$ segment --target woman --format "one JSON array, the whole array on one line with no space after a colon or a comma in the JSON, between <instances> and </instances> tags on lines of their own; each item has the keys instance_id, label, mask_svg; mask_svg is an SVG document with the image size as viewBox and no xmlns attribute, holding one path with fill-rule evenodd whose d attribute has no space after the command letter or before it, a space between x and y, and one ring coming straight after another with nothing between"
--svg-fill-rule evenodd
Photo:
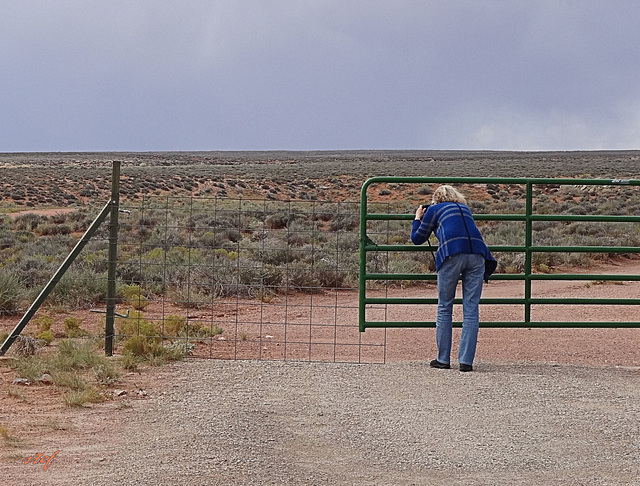
<instances>
[{"instance_id":1,"label":"woman","mask_svg":"<svg viewBox=\"0 0 640 486\"><path fill-rule=\"evenodd\" d=\"M479 323L479 302L482 290L482 280L488 282L488 278L495 270L497 263L484 242L463 195L452 186L441 185L434 191L430 207L419 206L415 214L411 237L412 242L417 245L426 242L433 231L440 243L435 258L436 262L438 297L438 306L436 322L436 339L439 356L429 364L433 368L449 369L452 343L452 312L458 278L462 278L463 304L463 316L462 331L459 349L459 367L462 372L472 371L476 349Z\"/></svg>"}]
</instances>

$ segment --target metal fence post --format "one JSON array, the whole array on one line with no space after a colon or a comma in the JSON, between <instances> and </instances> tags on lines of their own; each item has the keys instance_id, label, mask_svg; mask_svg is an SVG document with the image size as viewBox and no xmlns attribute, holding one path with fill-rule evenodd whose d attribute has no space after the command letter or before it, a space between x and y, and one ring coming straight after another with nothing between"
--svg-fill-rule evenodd
<instances>
[{"instance_id":1,"label":"metal fence post","mask_svg":"<svg viewBox=\"0 0 640 486\"><path fill-rule=\"evenodd\" d=\"M120 161L113 161L112 178L111 209L109 227L109 246L108 269L107 294L106 311L105 340L105 355L110 357L113 353L114 327L115 311L116 287L117 252L118 246L118 228Z\"/></svg>"}]
</instances>

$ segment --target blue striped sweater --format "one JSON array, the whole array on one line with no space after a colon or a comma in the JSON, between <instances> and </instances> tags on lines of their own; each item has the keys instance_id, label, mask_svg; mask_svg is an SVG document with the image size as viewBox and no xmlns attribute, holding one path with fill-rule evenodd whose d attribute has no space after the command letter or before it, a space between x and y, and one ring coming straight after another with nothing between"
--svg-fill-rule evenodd
<instances>
[{"instance_id":1,"label":"blue striped sweater","mask_svg":"<svg viewBox=\"0 0 640 486\"><path fill-rule=\"evenodd\" d=\"M417 245L421 244L427 241L432 232L435 232L439 245L436 255L436 270L438 270L447 257L460 253L475 253L483 255L485 259L485 267L484 280L488 281L489 277L496 269L497 263L487 247L473 219L472 213L467 205L449 202L446 202L429 206L421 221L414 219L411 237L412 242Z\"/></svg>"}]
</instances>

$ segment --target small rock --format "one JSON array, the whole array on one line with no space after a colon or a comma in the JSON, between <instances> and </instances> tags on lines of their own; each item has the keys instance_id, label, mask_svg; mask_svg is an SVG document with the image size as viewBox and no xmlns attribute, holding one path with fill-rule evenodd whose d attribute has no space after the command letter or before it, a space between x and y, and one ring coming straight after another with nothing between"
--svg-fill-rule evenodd
<instances>
[{"instance_id":1,"label":"small rock","mask_svg":"<svg viewBox=\"0 0 640 486\"><path fill-rule=\"evenodd\" d=\"M48 384L53 384L53 379L51 375L47 373L44 373L39 380L41 383Z\"/></svg>"},{"instance_id":2,"label":"small rock","mask_svg":"<svg viewBox=\"0 0 640 486\"><path fill-rule=\"evenodd\" d=\"M216 339L219 341L224 341L227 339L223 336L221 336Z\"/></svg>"},{"instance_id":3,"label":"small rock","mask_svg":"<svg viewBox=\"0 0 640 486\"><path fill-rule=\"evenodd\" d=\"M27 386L31 385L31 383L28 379L22 378L17 378L13 380L12 384L19 385Z\"/></svg>"},{"instance_id":4,"label":"small rock","mask_svg":"<svg viewBox=\"0 0 640 486\"><path fill-rule=\"evenodd\" d=\"M113 396L122 396L127 395L127 391L125 390L114 390L113 394L115 395Z\"/></svg>"},{"instance_id":5,"label":"small rock","mask_svg":"<svg viewBox=\"0 0 640 486\"><path fill-rule=\"evenodd\" d=\"M141 397L145 397L147 396L147 392L145 390L141 389L137 391L137 396Z\"/></svg>"}]
</instances>

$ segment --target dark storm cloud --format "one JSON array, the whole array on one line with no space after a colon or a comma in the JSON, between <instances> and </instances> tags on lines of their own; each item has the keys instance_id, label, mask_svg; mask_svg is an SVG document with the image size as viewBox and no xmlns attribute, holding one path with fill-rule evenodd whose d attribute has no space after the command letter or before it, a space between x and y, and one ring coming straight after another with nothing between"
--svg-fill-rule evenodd
<instances>
[{"instance_id":1,"label":"dark storm cloud","mask_svg":"<svg viewBox=\"0 0 640 486\"><path fill-rule=\"evenodd\" d=\"M3 116L0 125L0 151L335 149L382 148L469 149L638 149L640 138L640 95L636 87L640 68L634 57L640 34L635 24L640 8L635 1L393 1L146 1L67 1L19 2L0 0L0 81Z\"/></svg>"}]
</instances>

